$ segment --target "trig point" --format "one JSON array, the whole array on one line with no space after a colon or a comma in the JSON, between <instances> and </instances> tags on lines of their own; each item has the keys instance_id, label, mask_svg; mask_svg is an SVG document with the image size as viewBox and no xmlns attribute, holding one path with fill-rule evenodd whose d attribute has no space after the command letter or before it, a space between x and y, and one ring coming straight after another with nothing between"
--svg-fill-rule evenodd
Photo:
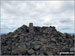
<instances>
[{"instance_id":1,"label":"trig point","mask_svg":"<svg viewBox=\"0 0 75 56\"><path fill-rule=\"evenodd\" d=\"M34 31L33 23L29 23L29 33L32 33L33 35Z\"/></svg>"}]
</instances>

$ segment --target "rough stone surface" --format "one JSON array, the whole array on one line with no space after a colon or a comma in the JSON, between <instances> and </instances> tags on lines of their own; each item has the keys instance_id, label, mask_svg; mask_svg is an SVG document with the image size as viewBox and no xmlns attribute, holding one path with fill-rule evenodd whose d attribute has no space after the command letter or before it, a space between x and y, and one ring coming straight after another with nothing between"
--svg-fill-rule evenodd
<instances>
[{"instance_id":1,"label":"rough stone surface","mask_svg":"<svg viewBox=\"0 0 75 56\"><path fill-rule=\"evenodd\" d=\"M49 56L54 55L58 55L61 53L59 52L64 52L65 51L66 52L75 51L74 49L73 51L74 46L74 42L75 38L74 39L75 35L73 33L73 35L66 33L62 33L56 30L54 26L46 27L45 26L43 27L33 26L32 22L31 24L30 22L29 27L25 25L22 26L17 29L13 32L9 32L8 34L1 35L1 54L4 55L29 55L33 56L38 55L42 56L51 55Z\"/></svg>"}]
</instances>

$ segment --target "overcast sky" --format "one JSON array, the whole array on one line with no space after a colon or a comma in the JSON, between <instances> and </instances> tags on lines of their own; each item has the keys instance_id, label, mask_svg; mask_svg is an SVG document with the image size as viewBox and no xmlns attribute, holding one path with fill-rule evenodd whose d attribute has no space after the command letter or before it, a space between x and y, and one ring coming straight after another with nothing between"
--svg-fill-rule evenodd
<instances>
[{"instance_id":1,"label":"overcast sky","mask_svg":"<svg viewBox=\"0 0 75 56\"><path fill-rule=\"evenodd\" d=\"M30 22L34 23L34 26L55 26L58 31L70 33L74 33L74 1L1 1L1 31L2 33L6 33L16 30L16 29L24 24L28 26Z\"/></svg>"}]
</instances>

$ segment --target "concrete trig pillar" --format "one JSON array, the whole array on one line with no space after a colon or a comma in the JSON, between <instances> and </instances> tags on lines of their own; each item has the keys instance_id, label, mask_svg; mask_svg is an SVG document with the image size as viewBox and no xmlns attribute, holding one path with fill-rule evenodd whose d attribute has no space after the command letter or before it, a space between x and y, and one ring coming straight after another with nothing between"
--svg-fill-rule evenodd
<instances>
[{"instance_id":1,"label":"concrete trig pillar","mask_svg":"<svg viewBox=\"0 0 75 56\"><path fill-rule=\"evenodd\" d=\"M29 23L29 33L34 34L34 30L33 23Z\"/></svg>"}]
</instances>

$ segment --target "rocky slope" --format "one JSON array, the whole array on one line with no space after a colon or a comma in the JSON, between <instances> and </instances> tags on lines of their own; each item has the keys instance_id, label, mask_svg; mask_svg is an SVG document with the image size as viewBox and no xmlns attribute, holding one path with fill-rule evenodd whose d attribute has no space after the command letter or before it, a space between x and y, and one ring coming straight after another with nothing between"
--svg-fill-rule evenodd
<instances>
[{"instance_id":1,"label":"rocky slope","mask_svg":"<svg viewBox=\"0 0 75 56\"><path fill-rule=\"evenodd\" d=\"M5 35L1 35L1 54L4 55L59 55L60 52L65 52L74 51L73 47L74 49L74 35L71 35L66 33L62 33L56 30L54 26L46 27L42 27L34 26L32 25L34 24L30 23L29 27L25 25L24 25L17 29L13 32L11 32Z\"/></svg>"}]
</instances>

